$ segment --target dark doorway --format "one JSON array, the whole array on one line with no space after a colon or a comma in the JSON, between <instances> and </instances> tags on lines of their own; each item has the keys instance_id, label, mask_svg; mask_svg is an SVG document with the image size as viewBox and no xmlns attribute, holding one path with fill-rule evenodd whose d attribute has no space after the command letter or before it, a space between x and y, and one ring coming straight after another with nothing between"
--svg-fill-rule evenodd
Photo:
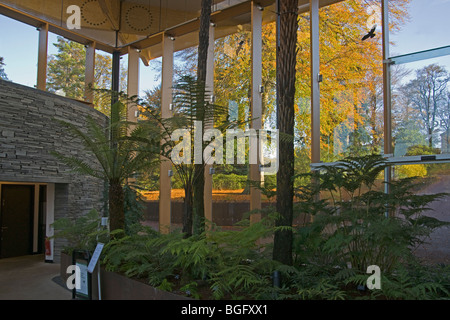
<instances>
[{"instance_id":1,"label":"dark doorway","mask_svg":"<svg viewBox=\"0 0 450 320\"><path fill-rule=\"evenodd\" d=\"M39 186L39 203L38 226L38 252L36 253L42 254L40 253L45 253L45 246L46 224L46 208L47 186L43 185Z\"/></svg>"},{"instance_id":2,"label":"dark doorway","mask_svg":"<svg viewBox=\"0 0 450 320\"><path fill-rule=\"evenodd\" d=\"M20 185L2 185L0 221L0 258L6 258L27 255L32 253L32 234L34 203L34 186Z\"/></svg>"}]
</instances>

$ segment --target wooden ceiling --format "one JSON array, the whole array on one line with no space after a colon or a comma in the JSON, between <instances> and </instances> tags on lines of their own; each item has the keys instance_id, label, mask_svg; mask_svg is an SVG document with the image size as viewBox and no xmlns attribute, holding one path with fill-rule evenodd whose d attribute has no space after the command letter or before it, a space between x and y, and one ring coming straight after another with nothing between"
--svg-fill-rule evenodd
<instances>
[{"instance_id":1,"label":"wooden ceiling","mask_svg":"<svg viewBox=\"0 0 450 320\"><path fill-rule=\"evenodd\" d=\"M147 64L149 60L160 56L162 52L161 43L164 32L176 38L175 44L175 50L180 50L188 47L197 45L198 39L197 33L201 6L201 0L3 0L0 4L0 13L38 28L46 22L49 26L49 31L75 41L85 44L95 42L98 49L111 53L118 50L123 54L128 53L128 47L141 50L141 59ZM219 38L236 32L239 27L248 27L251 20L251 8L252 2L247 0L213 0L211 21L215 24L215 37ZM69 30L66 23L71 14L66 12L69 5L77 5L81 10L81 29ZM275 21L275 0L259 0L258 4L266 8L263 18L265 22ZM301 12L307 11L309 7L309 0L299 0L299 7ZM324 6L343 0L320 0L320 5Z\"/></svg>"}]
</instances>

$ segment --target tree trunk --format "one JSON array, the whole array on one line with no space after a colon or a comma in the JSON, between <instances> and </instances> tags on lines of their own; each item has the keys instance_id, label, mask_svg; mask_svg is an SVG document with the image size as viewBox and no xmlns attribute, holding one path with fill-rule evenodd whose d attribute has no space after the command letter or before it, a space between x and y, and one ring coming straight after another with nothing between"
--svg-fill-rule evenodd
<instances>
[{"instance_id":1,"label":"tree trunk","mask_svg":"<svg viewBox=\"0 0 450 320\"><path fill-rule=\"evenodd\" d=\"M298 18L298 0L286 0L284 1L279 1L279 24L277 54L277 124L280 135L285 136L292 137L292 139L281 138L279 146L279 169L277 173L277 200L276 207L280 217L275 224L278 226L284 226L291 227L293 220L293 183L292 178L294 174L294 109L295 89L296 67ZM284 230L275 232L273 255L273 259L288 265L292 265L292 244L293 238L292 231L288 230Z\"/></svg>"},{"instance_id":2,"label":"tree trunk","mask_svg":"<svg viewBox=\"0 0 450 320\"><path fill-rule=\"evenodd\" d=\"M120 182L116 181L109 181L109 210L110 228L110 232L118 229L125 230L124 202L124 194L122 186Z\"/></svg>"},{"instance_id":3,"label":"tree trunk","mask_svg":"<svg viewBox=\"0 0 450 320\"><path fill-rule=\"evenodd\" d=\"M184 237L188 237L192 236L193 218L193 201L192 188L190 184L187 184L184 189L185 189L185 193L183 213L183 225L182 232L184 233Z\"/></svg>"},{"instance_id":4,"label":"tree trunk","mask_svg":"<svg viewBox=\"0 0 450 320\"><path fill-rule=\"evenodd\" d=\"M200 21L198 55L197 78L198 83L204 86L206 82L207 64L209 41L209 34L212 0L202 0L202 7ZM194 197L193 201L194 211L194 233L198 234L204 231L205 227L204 222L205 218L204 213L204 164L194 164L194 188L193 193ZM203 121L202 127L204 123L204 113L202 110L198 110L197 116L197 120ZM200 95L198 103L203 103L205 94L204 90L202 95Z\"/></svg>"},{"instance_id":5,"label":"tree trunk","mask_svg":"<svg viewBox=\"0 0 450 320\"><path fill-rule=\"evenodd\" d=\"M432 148L433 148L433 137L432 139L433 130L431 129L428 130L429 137L428 141L429 143L429 147Z\"/></svg>"}]
</instances>

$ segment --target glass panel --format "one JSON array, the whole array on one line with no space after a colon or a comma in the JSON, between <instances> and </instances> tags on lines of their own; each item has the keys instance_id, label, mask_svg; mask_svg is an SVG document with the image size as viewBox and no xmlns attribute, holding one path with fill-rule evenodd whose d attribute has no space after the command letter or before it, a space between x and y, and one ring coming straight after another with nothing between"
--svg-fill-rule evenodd
<instances>
[{"instance_id":1,"label":"glass panel","mask_svg":"<svg viewBox=\"0 0 450 320\"><path fill-rule=\"evenodd\" d=\"M411 0L407 1L399 0L394 1L389 1L390 19L390 40L393 44L390 49L390 56L401 55L414 52L450 45L447 31L450 27L450 21L447 14L450 10L450 2L442 0L433 0L429 1L417 0Z\"/></svg>"},{"instance_id":2,"label":"glass panel","mask_svg":"<svg viewBox=\"0 0 450 320\"><path fill-rule=\"evenodd\" d=\"M298 51L297 58L296 95L295 113L294 144L295 151L294 168L296 174L305 173L310 171L311 135L311 90L310 85L311 81L310 62L310 17L309 12L299 15L299 23L298 38L299 48L304 49ZM275 57L271 59L275 62ZM272 103L276 104L276 100ZM276 115L273 117L276 119Z\"/></svg>"},{"instance_id":3,"label":"glass panel","mask_svg":"<svg viewBox=\"0 0 450 320\"><path fill-rule=\"evenodd\" d=\"M144 98L148 92L155 90L161 90L161 77L162 59L161 57L149 61L149 65L146 67L140 58L140 68L139 73L140 77L139 84L140 93L140 97Z\"/></svg>"},{"instance_id":4,"label":"glass panel","mask_svg":"<svg viewBox=\"0 0 450 320\"><path fill-rule=\"evenodd\" d=\"M394 180L411 177L417 177L414 183L413 193L417 195L444 193L450 192L450 164L420 164L395 166L393 170ZM414 251L416 255L427 263L434 264L441 263L448 264L450 257L450 240L448 227L438 227L430 234L430 238L422 238L426 242L420 246ZM431 202L429 205L430 210L423 213L423 215L435 218L442 221L450 222L450 196L448 195Z\"/></svg>"},{"instance_id":5,"label":"glass panel","mask_svg":"<svg viewBox=\"0 0 450 320\"><path fill-rule=\"evenodd\" d=\"M53 36L48 38L54 39L54 42L50 46L53 53L48 55L47 78L47 91L67 97L73 99L84 100L85 92L85 72L86 50L85 46L79 43L72 41L60 36L51 35Z\"/></svg>"},{"instance_id":6,"label":"glass panel","mask_svg":"<svg viewBox=\"0 0 450 320\"><path fill-rule=\"evenodd\" d=\"M35 28L6 17L0 14L0 55L3 59L3 65L0 66L0 70L3 69L5 77L16 83L32 87L36 86L37 72L38 35L38 33Z\"/></svg>"},{"instance_id":7,"label":"glass panel","mask_svg":"<svg viewBox=\"0 0 450 320\"><path fill-rule=\"evenodd\" d=\"M320 85L321 99L321 159L325 162L333 162L348 156L360 156L373 153L380 153L383 139L382 110L382 62L381 29L375 25L377 21L373 13L379 11L379 1L346 1L320 9L320 70L323 80ZM373 36L365 37L372 32Z\"/></svg>"},{"instance_id":8,"label":"glass panel","mask_svg":"<svg viewBox=\"0 0 450 320\"><path fill-rule=\"evenodd\" d=\"M392 99L393 132L394 156L405 156L435 154L450 154L450 93L449 89L450 75L450 56L443 57L399 65L392 66L392 86L393 90Z\"/></svg>"},{"instance_id":9,"label":"glass panel","mask_svg":"<svg viewBox=\"0 0 450 320\"><path fill-rule=\"evenodd\" d=\"M251 75L251 33L242 29L236 33L216 40L215 47L215 77L214 84L215 98L215 103L221 106L228 107L230 120L236 120L240 122L249 121L250 105ZM222 198L238 199L236 193L240 193L245 190L247 191L246 184L249 172L248 165L248 152L245 153L245 164L238 164L236 151L234 154L235 163L226 163L227 152L226 145L226 138L224 135L224 165L215 165L215 173L213 176L213 187L215 193L220 193L220 195L214 195L215 199ZM249 124L247 123L238 128L243 131L249 128ZM229 193L228 197L225 193Z\"/></svg>"}]
</instances>

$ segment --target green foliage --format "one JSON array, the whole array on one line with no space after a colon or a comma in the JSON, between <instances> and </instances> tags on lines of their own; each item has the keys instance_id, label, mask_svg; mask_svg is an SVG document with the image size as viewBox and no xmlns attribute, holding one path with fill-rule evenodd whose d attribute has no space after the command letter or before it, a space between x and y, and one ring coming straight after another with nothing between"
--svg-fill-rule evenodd
<instances>
[{"instance_id":1,"label":"green foliage","mask_svg":"<svg viewBox=\"0 0 450 320\"><path fill-rule=\"evenodd\" d=\"M58 35L57 42L53 44L57 50L56 54L49 56L48 60L47 83L47 90L50 92L62 92L65 96L76 99L84 100L85 92L85 73L86 49L83 44L68 40ZM107 55L96 53L95 60L95 67L93 88L109 89L111 86L111 72L112 58ZM99 91L94 91L94 105L96 109L108 116L110 115L111 103L110 99L99 93ZM127 69L121 64L120 77L120 91L126 91L126 83Z\"/></svg>"},{"instance_id":2,"label":"green foliage","mask_svg":"<svg viewBox=\"0 0 450 320\"><path fill-rule=\"evenodd\" d=\"M87 214L77 218L72 218L66 217L55 220L53 224L55 231L53 238L58 238L67 240L64 250L70 253L73 249L82 250L89 250L92 252L95 248L98 241L103 242L107 242L107 231L101 227L101 217L96 210L92 210Z\"/></svg>"},{"instance_id":3,"label":"green foliage","mask_svg":"<svg viewBox=\"0 0 450 320\"><path fill-rule=\"evenodd\" d=\"M185 210L183 220L185 236L190 236L193 232L197 234L201 233L204 227L203 196L203 174L206 161L202 161L200 164L196 163L195 153L199 150L195 150L196 145L194 141L196 129L204 132L206 128L213 128L222 133L228 128L234 125L228 118L228 109L210 102L207 98L211 95L205 88L205 83L197 80L190 75L180 77L173 87L173 115L168 118L163 118L161 113L157 107L158 102L147 98L146 101L140 100L136 102L144 108L143 116L147 119L143 123L155 130L159 130L161 145L160 155L171 162L179 183L185 190ZM187 134L183 137L183 145L177 143L179 136L171 138L180 129L187 130ZM201 150L200 154L203 155L208 143L202 140ZM183 154L182 158L177 156L181 154Z\"/></svg>"},{"instance_id":4,"label":"green foliage","mask_svg":"<svg viewBox=\"0 0 450 320\"><path fill-rule=\"evenodd\" d=\"M130 234L136 232L135 229L139 230L141 221L142 222L144 218L145 203L144 203L141 195L134 189L129 185L127 183L124 187L124 203L125 225L125 233Z\"/></svg>"},{"instance_id":5,"label":"green foliage","mask_svg":"<svg viewBox=\"0 0 450 320\"><path fill-rule=\"evenodd\" d=\"M221 173L213 175L213 187L214 189L223 190L229 190L244 189L247 185L247 181L248 177L243 175L231 174L224 174Z\"/></svg>"},{"instance_id":6,"label":"green foliage","mask_svg":"<svg viewBox=\"0 0 450 320\"><path fill-rule=\"evenodd\" d=\"M54 120L84 144L86 152L92 154L96 161L85 159L75 156L66 155L55 151L51 152L55 157L73 169L75 173L94 177L109 183L109 213L111 230L125 228L125 220L124 209L126 209L125 196L122 188L124 184L138 172L152 166L158 162L160 135L142 124L136 124L126 121L126 105L120 100L111 106L111 117L109 126L107 129L88 116L85 131L70 122Z\"/></svg>"},{"instance_id":7,"label":"green foliage","mask_svg":"<svg viewBox=\"0 0 450 320\"><path fill-rule=\"evenodd\" d=\"M273 232L273 218L267 218L257 223L240 227L239 230L220 230L213 226L202 234L184 238L182 233L160 234L150 231L140 233L111 241L105 248L105 255L104 262L109 270L122 272L127 275L147 279L149 283L156 287L174 290L185 293L190 292L190 296L197 298L205 298L200 296L200 289L207 289L210 293L207 298L221 299L226 298L255 298L267 295L271 288L270 276L277 264L270 259L270 247L263 240Z\"/></svg>"},{"instance_id":8,"label":"green foliage","mask_svg":"<svg viewBox=\"0 0 450 320\"><path fill-rule=\"evenodd\" d=\"M414 145L409 147L408 146L405 156L425 155L429 155L440 154L440 149L431 147L424 145Z\"/></svg>"},{"instance_id":9,"label":"green foliage","mask_svg":"<svg viewBox=\"0 0 450 320\"><path fill-rule=\"evenodd\" d=\"M381 290L368 291L365 296L360 297L366 299L378 299L409 300L425 300L448 299L450 283L449 278L449 266L422 266L415 264L411 265L401 265L393 272L389 274L381 274ZM345 280L346 284L354 284L364 286L368 276L361 274L350 277Z\"/></svg>"},{"instance_id":10,"label":"green foliage","mask_svg":"<svg viewBox=\"0 0 450 320\"><path fill-rule=\"evenodd\" d=\"M9 80L4 69L5 64L4 62L4 58L2 57L0 57L0 79L7 80Z\"/></svg>"},{"instance_id":11,"label":"green foliage","mask_svg":"<svg viewBox=\"0 0 450 320\"><path fill-rule=\"evenodd\" d=\"M428 204L443 195L416 195L412 190L414 179L407 179L393 182L389 185L391 193L385 194L378 180L387 163L380 156L368 156L359 158L348 158L335 167L322 166L320 172L301 176L303 183L296 191L296 211L313 216L313 221L298 227L274 227L278 215L271 206L258 212L264 218L250 225L248 217L231 230L223 230L212 224L201 234L186 238L179 231L164 235L144 228L137 233L113 240L105 248L104 263L109 270L121 272L129 276L145 279L155 287L199 299L309 299L332 300L357 299L437 299L448 298L450 287L450 279L448 266L429 267L418 264L412 253L412 249L424 241L431 231L446 224L438 220L424 215ZM272 260L273 244L271 240L275 231L286 229L294 230L294 266L288 266ZM381 290L369 290L365 287L369 275L367 271L367 265L378 265L381 270ZM281 279L281 287L273 287L273 271L279 271Z\"/></svg>"},{"instance_id":12,"label":"green foliage","mask_svg":"<svg viewBox=\"0 0 450 320\"><path fill-rule=\"evenodd\" d=\"M437 227L445 225L445 223L423 215L430 203L445 194L425 195L416 195L411 191L414 186L414 179L404 179L390 183L390 193L386 195L378 178L386 166L385 161L378 155L358 158L348 158L340 162L338 166L322 166L320 171L310 175L316 183L315 189L309 190L309 200L320 193L321 201L312 203L303 201L299 207L315 217L313 222L307 226L299 229L295 242L298 257L319 263L332 263L342 267L350 263L354 269L364 272L369 265L377 265L385 272L392 272L398 265L413 258L411 249L418 245ZM303 188L302 198L308 195Z\"/></svg>"}]
</instances>

